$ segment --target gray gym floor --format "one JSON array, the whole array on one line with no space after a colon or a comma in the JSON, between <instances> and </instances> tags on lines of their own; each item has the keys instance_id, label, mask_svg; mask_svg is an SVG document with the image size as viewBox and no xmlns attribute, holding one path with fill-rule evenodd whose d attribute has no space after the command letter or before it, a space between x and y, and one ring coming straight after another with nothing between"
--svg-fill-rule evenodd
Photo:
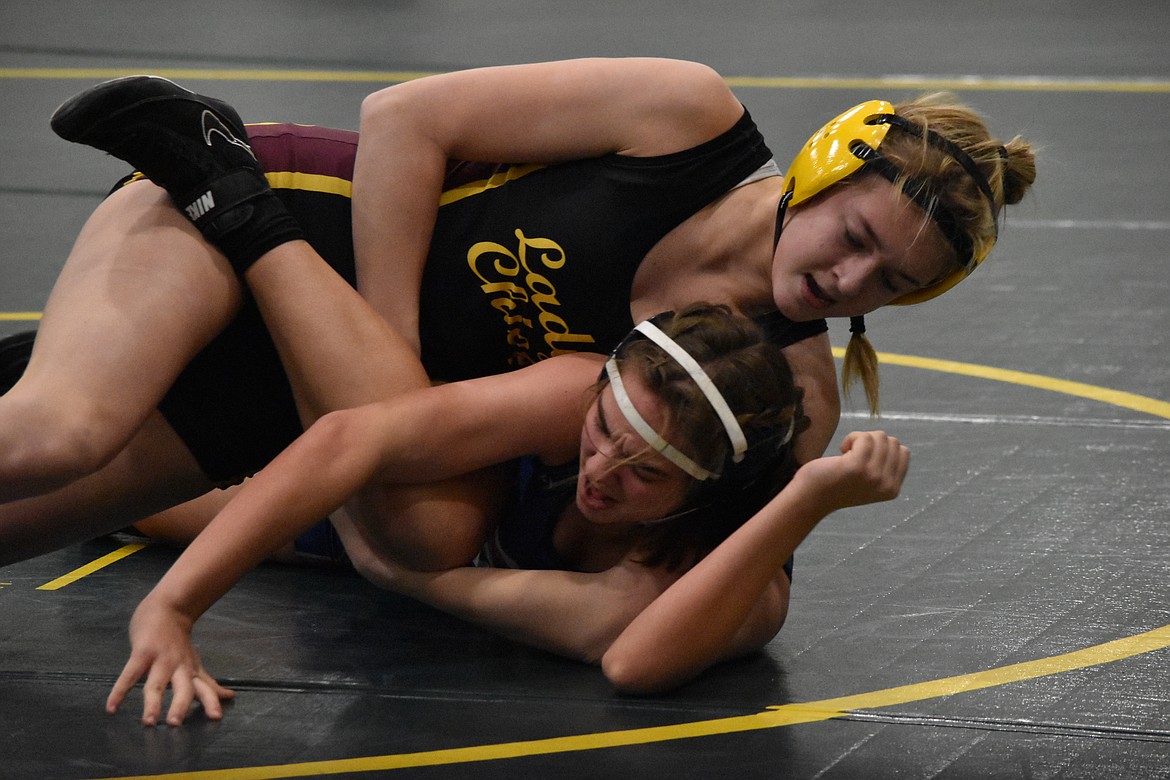
<instances>
[{"instance_id":1,"label":"gray gym floor","mask_svg":"<svg viewBox=\"0 0 1170 780\"><path fill-rule=\"evenodd\" d=\"M181 729L139 726L136 696L117 717L102 714L103 698L125 659L127 618L176 553L151 545L62 585L57 579L124 547L128 540L109 536L0 571L0 778L545 777L1170 778L1170 357L1170 163L1170 14L1161 0L1102 3L992 0L964 9L938 2L591 2L217 2L6 0L0 7L0 335L32 327L78 228L124 165L56 138L46 123L56 104L88 85L124 73L157 72L234 102L247 120L289 120L353 128L365 93L413 74L492 64L594 55L662 55L705 61L730 78L783 164L820 122L861 99L949 88L984 112L1000 135L1020 133L1041 146L1040 175L1031 198L1008 212L999 247L975 276L937 302L869 317L870 335L884 353L882 421L851 412L840 431L882 425L913 448L912 473L898 501L834 515L799 549L789 623L764 654L717 669L668 697L615 697L598 671L512 644L337 572L265 565L211 611L196 630L206 665L240 695L218 724L196 715Z\"/></svg>"}]
</instances>

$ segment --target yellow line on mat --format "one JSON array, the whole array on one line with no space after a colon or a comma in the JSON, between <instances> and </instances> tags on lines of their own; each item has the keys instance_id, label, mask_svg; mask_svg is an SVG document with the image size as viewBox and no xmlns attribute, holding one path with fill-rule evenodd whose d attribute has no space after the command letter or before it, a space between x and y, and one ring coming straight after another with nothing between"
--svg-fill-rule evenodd
<instances>
[{"instance_id":1,"label":"yellow line on mat","mask_svg":"<svg viewBox=\"0 0 1170 780\"><path fill-rule=\"evenodd\" d=\"M729 77L725 79L731 87L786 89L861 89L870 90L889 89L971 91L1038 92L1107 92L1170 93L1170 82L1153 80L1072 80L1023 77L1007 78L906 76L883 76L867 78L819 77Z\"/></svg>"},{"instance_id":2,"label":"yellow line on mat","mask_svg":"<svg viewBox=\"0 0 1170 780\"><path fill-rule=\"evenodd\" d=\"M41 312L0 312L0 321L36 321L40 320L42 316Z\"/></svg>"},{"instance_id":3,"label":"yellow line on mat","mask_svg":"<svg viewBox=\"0 0 1170 780\"><path fill-rule=\"evenodd\" d=\"M69 573L38 587L37 590L55 591L126 557L144 548L147 544L139 543L130 543Z\"/></svg>"},{"instance_id":4,"label":"yellow line on mat","mask_svg":"<svg viewBox=\"0 0 1170 780\"><path fill-rule=\"evenodd\" d=\"M731 87L777 89L854 89L971 90L1017 92L1091 92L1170 93L1170 80L1055 79L1023 76L992 78L973 76L936 77L921 75L888 75L876 77L858 78L830 76L808 77L770 77L730 76L725 79ZM174 79L237 81L360 83L398 83L437 74L437 72L405 71L173 68L147 68L0 68L0 79L101 80L147 72Z\"/></svg>"},{"instance_id":5,"label":"yellow line on mat","mask_svg":"<svg viewBox=\"0 0 1170 780\"><path fill-rule=\"evenodd\" d=\"M265 780L446 765L583 751L636 745L768 729L827 720L845 715L852 710L883 707L952 695L1113 662L1170 646L1170 624L1155 630L1065 654L964 675L837 698L775 706L755 714L665 726L411 753L280 765L248 767L119 778L113 780Z\"/></svg>"},{"instance_id":6,"label":"yellow line on mat","mask_svg":"<svg viewBox=\"0 0 1170 780\"><path fill-rule=\"evenodd\" d=\"M233 81L283 81L306 82L399 82L411 80L435 74L427 72L399 71L347 71L266 69L148 68L0 68L0 79L99 80L148 73L174 79Z\"/></svg>"},{"instance_id":7,"label":"yellow line on mat","mask_svg":"<svg viewBox=\"0 0 1170 780\"><path fill-rule=\"evenodd\" d=\"M926 682L824 700L775 706L756 714L673 725L536 740L411 753L270 766L261 766L118 778L112 780L264 780L445 765L611 748L774 728L841 717L851 711L884 707L936 698L1056 674L1107 663L1170 646L1170 625L1147 632L1061 655ZM1029 373L961 362L879 352L880 362L995 380L1084 397L1170 419L1170 403L1121 391ZM130 544L39 588L53 591L141 549L144 544ZM843 357L843 349L833 348L834 356Z\"/></svg>"},{"instance_id":8,"label":"yellow line on mat","mask_svg":"<svg viewBox=\"0 0 1170 780\"><path fill-rule=\"evenodd\" d=\"M1144 396L1083 383L1059 379L1031 373L975 364L891 353L878 353L879 363L918 368L981 378L1021 385L1082 397L1164 418L1170 419L1170 403ZM833 348L833 355L839 358L844 356L843 348Z\"/></svg>"}]
</instances>

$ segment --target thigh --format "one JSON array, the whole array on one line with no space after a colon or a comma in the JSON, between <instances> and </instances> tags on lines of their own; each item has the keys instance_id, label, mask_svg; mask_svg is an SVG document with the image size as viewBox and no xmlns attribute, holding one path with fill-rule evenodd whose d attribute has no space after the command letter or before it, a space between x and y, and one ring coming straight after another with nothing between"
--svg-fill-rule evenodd
<instances>
[{"instance_id":1,"label":"thigh","mask_svg":"<svg viewBox=\"0 0 1170 780\"><path fill-rule=\"evenodd\" d=\"M91 418L129 436L153 410L185 364L232 319L241 302L241 287L227 264L174 207L163 191L148 182L138 182L117 190L99 205L83 228L50 295L25 376L10 394L14 401L35 402L45 408L83 408Z\"/></svg>"},{"instance_id":2,"label":"thigh","mask_svg":"<svg viewBox=\"0 0 1170 780\"><path fill-rule=\"evenodd\" d=\"M178 546L185 546L195 539L238 492L242 488L242 484L222 489L211 490L195 498L162 510L133 523L135 530L155 540Z\"/></svg>"},{"instance_id":3,"label":"thigh","mask_svg":"<svg viewBox=\"0 0 1170 780\"><path fill-rule=\"evenodd\" d=\"M0 505L0 565L25 559L124 528L134 522L207 493L214 487L204 475L183 443L158 412L151 414L116 457L96 472L52 493Z\"/></svg>"}]
</instances>

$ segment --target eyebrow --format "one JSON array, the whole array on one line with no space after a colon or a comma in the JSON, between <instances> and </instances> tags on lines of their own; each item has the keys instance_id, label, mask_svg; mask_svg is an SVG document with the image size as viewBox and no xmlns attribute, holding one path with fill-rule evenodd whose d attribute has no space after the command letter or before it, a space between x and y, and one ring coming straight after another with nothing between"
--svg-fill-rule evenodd
<instances>
[{"instance_id":1,"label":"eyebrow","mask_svg":"<svg viewBox=\"0 0 1170 780\"><path fill-rule=\"evenodd\" d=\"M858 216L861 228L866 237L876 246L880 253L884 248L884 245L872 227L868 219L863 215L859 214ZM914 277L899 269L890 271L892 274L899 277L916 288L926 287L926 283L920 281Z\"/></svg>"},{"instance_id":2,"label":"eyebrow","mask_svg":"<svg viewBox=\"0 0 1170 780\"><path fill-rule=\"evenodd\" d=\"M648 453L653 452L653 448L648 444L645 445L645 449L639 453L627 454L624 449L618 446L616 442L612 442L612 432L605 418L601 396L599 395L596 403L598 427L605 436L610 439L621 458L630 462L634 462L643 457ZM660 475L664 473L661 469L651 464L640 464L648 468L654 468Z\"/></svg>"},{"instance_id":3,"label":"eyebrow","mask_svg":"<svg viewBox=\"0 0 1170 780\"><path fill-rule=\"evenodd\" d=\"M603 405L601 396L599 394L596 404L596 411L598 422L598 426L602 433L609 437L610 434L610 430L603 411Z\"/></svg>"}]
</instances>

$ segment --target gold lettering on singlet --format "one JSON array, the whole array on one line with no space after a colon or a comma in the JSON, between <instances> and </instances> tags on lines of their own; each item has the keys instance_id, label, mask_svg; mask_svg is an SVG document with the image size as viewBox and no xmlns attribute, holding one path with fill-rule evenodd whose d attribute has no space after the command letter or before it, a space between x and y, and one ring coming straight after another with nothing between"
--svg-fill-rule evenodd
<instances>
[{"instance_id":1,"label":"gold lettering on singlet","mask_svg":"<svg viewBox=\"0 0 1170 780\"><path fill-rule=\"evenodd\" d=\"M490 298L490 305L501 313L503 322L507 327L505 338L513 350L508 363L518 367L555 355L577 351L576 345L595 343L594 337L584 334L573 333L571 327L557 311L561 306L554 283L546 274L563 268L567 260L563 248L551 239L526 236L521 229L513 231L517 239L515 251L500 243L487 241L475 243L467 253L468 266L481 282L481 291ZM532 341L543 341L549 351L532 353Z\"/></svg>"}]
</instances>

